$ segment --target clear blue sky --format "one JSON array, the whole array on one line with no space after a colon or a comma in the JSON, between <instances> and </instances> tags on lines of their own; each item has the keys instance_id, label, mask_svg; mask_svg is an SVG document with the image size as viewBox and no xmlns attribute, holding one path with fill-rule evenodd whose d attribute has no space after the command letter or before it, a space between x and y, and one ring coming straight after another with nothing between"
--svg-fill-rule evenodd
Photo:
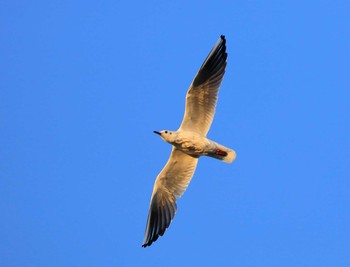
<instances>
[{"instance_id":1,"label":"clear blue sky","mask_svg":"<svg viewBox=\"0 0 350 267\"><path fill-rule=\"evenodd\" d=\"M7 1L0 3L0 265L8 267L103 266L247 266L350 266L350 43L350 2L345 0L319 1L88 1ZM168 231L148 249L141 248L154 180L168 158L171 147L154 134L152 130L177 129L182 119L186 91L195 74L221 33L227 38L228 65L220 93L216 116L208 137L236 150L238 159L231 165L209 158L202 158L190 186L178 203L178 211Z\"/></svg>"}]
</instances>

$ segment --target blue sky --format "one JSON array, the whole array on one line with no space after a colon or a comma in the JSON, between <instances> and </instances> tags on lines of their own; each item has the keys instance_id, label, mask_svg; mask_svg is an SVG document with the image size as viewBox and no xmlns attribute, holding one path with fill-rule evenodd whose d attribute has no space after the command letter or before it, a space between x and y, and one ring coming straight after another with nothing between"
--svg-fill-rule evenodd
<instances>
[{"instance_id":1,"label":"blue sky","mask_svg":"<svg viewBox=\"0 0 350 267\"><path fill-rule=\"evenodd\" d=\"M0 261L2 266L150 266L280 266L350 266L350 163L350 1L144 1L3 1L0 5L0 234ZM166 234L149 248L141 248L154 179L167 161L171 147L154 134L152 130L177 129L182 119L186 91L195 74L221 33L227 38L228 65L219 96L216 115L208 137L236 150L237 158L232 165L202 157L190 186L178 203L178 212Z\"/></svg>"}]
</instances>

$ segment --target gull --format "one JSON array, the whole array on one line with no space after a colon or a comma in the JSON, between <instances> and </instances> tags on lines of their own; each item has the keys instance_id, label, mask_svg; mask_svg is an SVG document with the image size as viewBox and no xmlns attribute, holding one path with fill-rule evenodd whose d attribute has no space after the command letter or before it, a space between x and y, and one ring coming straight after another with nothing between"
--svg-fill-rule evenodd
<instances>
[{"instance_id":1,"label":"gull","mask_svg":"<svg viewBox=\"0 0 350 267\"><path fill-rule=\"evenodd\" d=\"M145 233L142 247L149 246L158 239L158 237L163 235L173 219L177 210L176 199L180 198L188 186L193 176L200 156L207 156L221 160L230 163L235 159L236 155L235 151L219 144L206 138L208 132L214 117L218 96L218 92L225 72L227 55L226 50L226 41L225 36L221 35L199 70L191 84L187 92L186 99L185 111L182 123L177 131L164 130L160 131L153 131L157 134L165 141L172 145L172 151L167 163L157 177L155 182L151 199Z\"/></svg>"}]
</instances>

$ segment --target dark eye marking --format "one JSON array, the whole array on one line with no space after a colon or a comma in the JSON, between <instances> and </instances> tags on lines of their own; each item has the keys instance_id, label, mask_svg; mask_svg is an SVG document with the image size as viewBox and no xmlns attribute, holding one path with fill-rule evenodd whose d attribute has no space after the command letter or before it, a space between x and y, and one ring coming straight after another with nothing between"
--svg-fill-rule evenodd
<instances>
[{"instance_id":1,"label":"dark eye marking","mask_svg":"<svg viewBox=\"0 0 350 267\"><path fill-rule=\"evenodd\" d=\"M166 135L168 132L169 131L165 131Z\"/></svg>"}]
</instances>

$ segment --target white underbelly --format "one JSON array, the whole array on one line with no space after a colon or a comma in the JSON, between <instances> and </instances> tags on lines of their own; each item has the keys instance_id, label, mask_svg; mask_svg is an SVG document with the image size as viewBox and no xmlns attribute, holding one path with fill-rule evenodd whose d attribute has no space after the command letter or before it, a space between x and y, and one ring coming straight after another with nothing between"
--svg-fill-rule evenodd
<instances>
[{"instance_id":1,"label":"white underbelly","mask_svg":"<svg viewBox=\"0 0 350 267\"><path fill-rule=\"evenodd\" d=\"M195 134L188 133L179 135L173 144L176 148L184 152L185 153L195 157L197 157L210 154L214 150L216 149L216 143L211 141L204 137Z\"/></svg>"}]
</instances>

